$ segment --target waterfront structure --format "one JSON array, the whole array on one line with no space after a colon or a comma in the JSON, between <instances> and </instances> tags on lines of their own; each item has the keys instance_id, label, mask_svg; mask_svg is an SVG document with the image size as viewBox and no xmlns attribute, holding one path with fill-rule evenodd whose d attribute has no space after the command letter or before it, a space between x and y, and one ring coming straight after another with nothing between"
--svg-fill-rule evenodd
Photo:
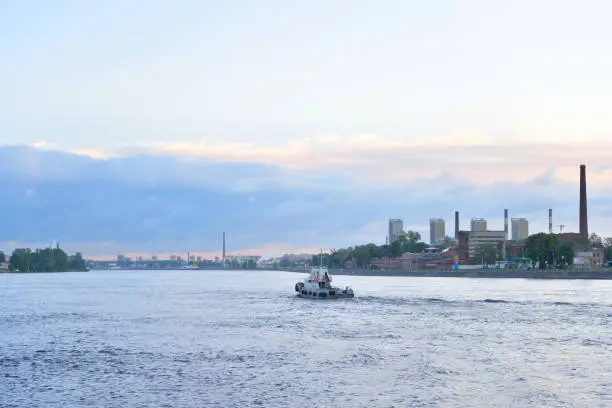
<instances>
[{"instance_id":1,"label":"waterfront structure","mask_svg":"<svg viewBox=\"0 0 612 408\"><path fill-rule=\"evenodd\" d=\"M401 219L389 219L388 243L391 244L400 237L398 236L404 235L403 222Z\"/></svg>"},{"instance_id":2,"label":"waterfront structure","mask_svg":"<svg viewBox=\"0 0 612 408\"><path fill-rule=\"evenodd\" d=\"M506 231L496 231L478 230L476 231L470 231L468 238L468 251L469 257L473 257L479 247L491 245L499 246L500 250L502 250L506 240ZM498 256L502 256L501 252Z\"/></svg>"},{"instance_id":3,"label":"waterfront structure","mask_svg":"<svg viewBox=\"0 0 612 408\"><path fill-rule=\"evenodd\" d=\"M511 218L512 234L512 241L521 241L527 239L529 235L529 231L528 220L524 218Z\"/></svg>"},{"instance_id":4,"label":"waterfront structure","mask_svg":"<svg viewBox=\"0 0 612 408\"><path fill-rule=\"evenodd\" d=\"M430 244L432 245L440 243L444 241L445 235L445 223L444 219L440 218L430 218Z\"/></svg>"},{"instance_id":5,"label":"waterfront structure","mask_svg":"<svg viewBox=\"0 0 612 408\"><path fill-rule=\"evenodd\" d=\"M487 223L486 219L482 218L472 218L471 221L471 230L472 232L476 232L487 231Z\"/></svg>"},{"instance_id":6,"label":"waterfront structure","mask_svg":"<svg viewBox=\"0 0 612 408\"><path fill-rule=\"evenodd\" d=\"M470 231L460 230L457 233L457 247L456 247L459 263L463 264L467 264L469 261L469 243Z\"/></svg>"}]
</instances>

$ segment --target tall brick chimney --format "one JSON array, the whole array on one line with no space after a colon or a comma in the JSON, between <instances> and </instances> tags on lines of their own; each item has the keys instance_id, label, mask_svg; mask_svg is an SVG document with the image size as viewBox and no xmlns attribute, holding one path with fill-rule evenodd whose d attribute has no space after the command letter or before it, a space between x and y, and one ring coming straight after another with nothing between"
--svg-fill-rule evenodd
<instances>
[{"instance_id":1,"label":"tall brick chimney","mask_svg":"<svg viewBox=\"0 0 612 408\"><path fill-rule=\"evenodd\" d=\"M459 211L455 211L455 239L458 239L459 231Z\"/></svg>"},{"instance_id":2,"label":"tall brick chimney","mask_svg":"<svg viewBox=\"0 0 612 408\"><path fill-rule=\"evenodd\" d=\"M505 238L507 241L508 237L508 209L504 209L504 226Z\"/></svg>"},{"instance_id":3,"label":"tall brick chimney","mask_svg":"<svg viewBox=\"0 0 612 408\"><path fill-rule=\"evenodd\" d=\"M587 244L589 235L588 234L588 227L587 204L586 179L586 167L584 164L580 166L580 183L579 214L579 232L582 237L584 244Z\"/></svg>"}]
</instances>

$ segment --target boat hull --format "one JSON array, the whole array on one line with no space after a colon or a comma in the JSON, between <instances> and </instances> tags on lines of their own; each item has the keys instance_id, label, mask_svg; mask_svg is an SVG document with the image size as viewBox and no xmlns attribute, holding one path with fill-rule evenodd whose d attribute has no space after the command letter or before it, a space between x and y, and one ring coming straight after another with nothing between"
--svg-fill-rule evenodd
<instances>
[{"instance_id":1,"label":"boat hull","mask_svg":"<svg viewBox=\"0 0 612 408\"><path fill-rule=\"evenodd\" d=\"M343 299L349 298L353 298L355 297L353 293L340 294L330 295L323 297L311 295L304 295L300 293L296 295L298 296L297 297L310 299L319 300Z\"/></svg>"}]
</instances>

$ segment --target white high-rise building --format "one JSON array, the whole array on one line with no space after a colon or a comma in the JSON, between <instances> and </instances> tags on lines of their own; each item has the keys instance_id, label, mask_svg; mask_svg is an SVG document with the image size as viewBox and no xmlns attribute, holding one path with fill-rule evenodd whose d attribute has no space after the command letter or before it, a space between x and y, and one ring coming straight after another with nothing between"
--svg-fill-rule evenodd
<instances>
[{"instance_id":1,"label":"white high-rise building","mask_svg":"<svg viewBox=\"0 0 612 408\"><path fill-rule=\"evenodd\" d=\"M480 232L487 231L487 223L486 219L482 218L474 218L472 219L471 220L471 231L474 232Z\"/></svg>"},{"instance_id":2,"label":"white high-rise building","mask_svg":"<svg viewBox=\"0 0 612 408\"><path fill-rule=\"evenodd\" d=\"M524 218L511 218L511 231L512 235L511 236L513 241L520 241L528 238L529 232L528 220Z\"/></svg>"},{"instance_id":3,"label":"white high-rise building","mask_svg":"<svg viewBox=\"0 0 612 408\"><path fill-rule=\"evenodd\" d=\"M393 243L398 237L404 234L403 225L403 221L400 219L389 219L389 231L388 236L389 244Z\"/></svg>"},{"instance_id":4,"label":"white high-rise building","mask_svg":"<svg viewBox=\"0 0 612 408\"><path fill-rule=\"evenodd\" d=\"M443 242L445 237L445 223L444 219L438 218L430 218L430 244L437 244Z\"/></svg>"}]
</instances>

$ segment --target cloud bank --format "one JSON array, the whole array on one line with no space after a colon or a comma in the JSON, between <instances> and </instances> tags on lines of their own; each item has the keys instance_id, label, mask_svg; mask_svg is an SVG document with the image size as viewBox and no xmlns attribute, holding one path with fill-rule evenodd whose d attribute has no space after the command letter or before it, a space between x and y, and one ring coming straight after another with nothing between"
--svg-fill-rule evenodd
<instances>
[{"instance_id":1,"label":"cloud bank","mask_svg":"<svg viewBox=\"0 0 612 408\"><path fill-rule=\"evenodd\" d=\"M612 171L606 156L608 146L523 143L498 145L485 141L469 144L458 138L427 143L407 143L366 135L353 137L328 136L291 142L281 146L249 144L172 142L101 150L61 151L50 143L42 142L32 146L0 146L0 171L5 199L0 202L0 211L4 215L1 242L40 243L67 242L91 255L125 252L164 253L183 251L206 252L219 250L222 231L227 231L230 249L237 251L258 248L331 248L385 240L387 218L403 217L406 229L418 230L427 239L429 217L444 217L447 221L447 234L452 234L453 211L460 210L463 229L468 227L470 217L487 217L491 228L502 228L503 208L509 208L511 217L523 216L529 219L531 232L547 229L547 209L554 208L555 225L566 224L565 231L576 230L578 207L578 164L586 162L588 175L590 230L611 235L612 208L610 204Z\"/></svg>"}]
</instances>

